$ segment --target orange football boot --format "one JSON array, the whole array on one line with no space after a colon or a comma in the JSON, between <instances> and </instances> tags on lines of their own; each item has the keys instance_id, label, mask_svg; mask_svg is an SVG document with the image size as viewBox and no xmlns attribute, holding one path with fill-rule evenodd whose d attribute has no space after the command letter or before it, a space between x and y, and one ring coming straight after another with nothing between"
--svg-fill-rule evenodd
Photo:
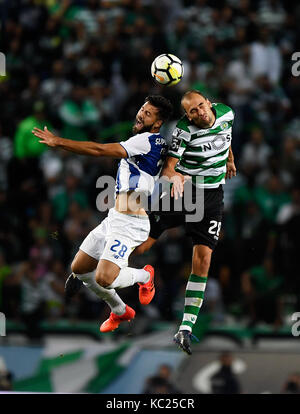
<instances>
[{"instance_id":1,"label":"orange football boot","mask_svg":"<svg viewBox=\"0 0 300 414\"><path fill-rule=\"evenodd\" d=\"M138 283L139 287L139 300L142 305L147 305L151 302L153 298L155 293L154 280L154 268L150 265L146 265L143 269L148 272L149 272L150 276L150 278L148 282L143 284L142 283Z\"/></svg>"},{"instance_id":2,"label":"orange football boot","mask_svg":"<svg viewBox=\"0 0 300 414\"><path fill-rule=\"evenodd\" d=\"M134 309L133 309L127 305L126 304L126 309L124 314L120 315L114 314L116 313L111 312L109 318L105 321L104 321L100 327L100 331L103 332L108 332L113 331L118 328L119 324L122 322L126 321L130 322L135 317L135 313Z\"/></svg>"}]
</instances>

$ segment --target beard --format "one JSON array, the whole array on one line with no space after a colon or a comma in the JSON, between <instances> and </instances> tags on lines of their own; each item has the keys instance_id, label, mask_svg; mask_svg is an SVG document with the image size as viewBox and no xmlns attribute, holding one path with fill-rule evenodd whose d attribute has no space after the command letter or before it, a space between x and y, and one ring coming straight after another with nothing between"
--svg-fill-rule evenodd
<instances>
[{"instance_id":1,"label":"beard","mask_svg":"<svg viewBox=\"0 0 300 414\"><path fill-rule=\"evenodd\" d=\"M146 132L150 132L153 126L153 124L146 126L142 123L139 125L136 120L132 128L132 132L135 134L140 134Z\"/></svg>"}]
</instances>

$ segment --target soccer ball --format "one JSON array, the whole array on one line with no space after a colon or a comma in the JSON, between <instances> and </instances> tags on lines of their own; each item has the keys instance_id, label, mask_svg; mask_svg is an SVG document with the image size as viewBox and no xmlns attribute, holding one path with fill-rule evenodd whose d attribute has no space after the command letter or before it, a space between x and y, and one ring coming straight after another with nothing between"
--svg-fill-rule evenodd
<instances>
[{"instance_id":1,"label":"soccer ball","mask_svg":"<svg viewBox=\"0 0 300 414\"><path fill-rule=\"evenodd\" d=\"M182 79L184 71L183 66L181 60L177 57L171 54L162 54L155 58L151 66L151 73L156 82L162 85L168 86L172 86L178 83Z\"/></svg>"}]
</instances>

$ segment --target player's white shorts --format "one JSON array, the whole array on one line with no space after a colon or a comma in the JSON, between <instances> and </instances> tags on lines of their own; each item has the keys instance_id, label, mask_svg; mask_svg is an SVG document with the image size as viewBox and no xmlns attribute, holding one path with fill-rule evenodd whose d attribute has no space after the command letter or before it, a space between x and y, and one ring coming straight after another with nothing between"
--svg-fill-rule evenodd
<instances>
[{"instance_id":1,"label":"player's white shorts","mask_svg":"<svg viewBox=\"0 0 300 414\"><path fill-rule=\"evenodd\" d=\"M121 268L127 267L130 254L134 249L147 239L150 231L150 224L148 216L137 216L120 213L113 208L109 210L108 216L94 229L90 232L81 244L80 249L97 260L105 259L116 264Z\"/></svg>"}]
</instances>

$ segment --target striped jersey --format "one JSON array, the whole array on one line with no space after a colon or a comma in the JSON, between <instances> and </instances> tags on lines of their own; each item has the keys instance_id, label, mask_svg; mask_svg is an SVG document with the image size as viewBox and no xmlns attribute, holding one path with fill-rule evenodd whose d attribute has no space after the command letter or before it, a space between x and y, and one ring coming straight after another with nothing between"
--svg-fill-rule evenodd
<instances>
[{"instance_id":1,"label":"striped jersey","mask_svg":"<svg viewBox=\"0 0 300 414\"><path fill-rule=\"evenodd\" d=\"M155 184L155 182L159 176L163 162L167 154L168 147L164 138L158 133L143 132L145 133L138 134L125 141L119 142L127 152L128 157L121 160L119 164L116 182L116 193L133 191L142 192L149 196L152 194Z\"/></svg>"},{"instance_id":2,"label":"striped jersey","mask_svg":"<svg viewBox=\"0 0 300 414\"><path fill-rule=\"evenodd\" d=\"M201 129L188 120L189 119L185 116L179 120L172 135L172 143L167 155L180 159L176 166L176 171L186 175L192 176L193 183L196 183L196 176L201 177L200 184L198 181L196 186L207 188L216 188L221 184L225 184L226 164L227 160L232 138L232 127L234 119L234 111L228 106L221 103L213 103L212 108L216 117L214 124L209 128L205 129Z\"/></svg>"}]
</instances>

